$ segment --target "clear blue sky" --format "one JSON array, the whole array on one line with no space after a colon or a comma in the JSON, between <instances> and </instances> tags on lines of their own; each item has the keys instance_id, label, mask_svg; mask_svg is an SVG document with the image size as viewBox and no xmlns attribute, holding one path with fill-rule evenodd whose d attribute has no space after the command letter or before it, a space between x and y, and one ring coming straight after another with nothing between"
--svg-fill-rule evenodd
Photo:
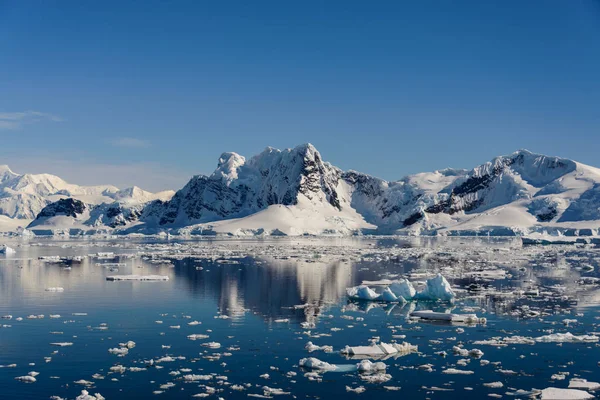
<instances>
[{"instance_id":1,"label":"clear blue sky","mask_svg":"<svg viewBox=\"0 0 600 400\"><path fill-rule=\"evenodd\" d=\"M600 2L592 0L466 1L217 1L0 1L0 164L7 163L18 172L53 172L77 183L114 183L121 186L136 183L148 189L179 188L191 174L212 172L222 151L234 151L250 157L268 146L285 148L311 141L328 161L344 169L354 169L391 180L413 173L451 167L470 168L495 156L524 148L600 166Z\"/></svg>"}]
</instances>

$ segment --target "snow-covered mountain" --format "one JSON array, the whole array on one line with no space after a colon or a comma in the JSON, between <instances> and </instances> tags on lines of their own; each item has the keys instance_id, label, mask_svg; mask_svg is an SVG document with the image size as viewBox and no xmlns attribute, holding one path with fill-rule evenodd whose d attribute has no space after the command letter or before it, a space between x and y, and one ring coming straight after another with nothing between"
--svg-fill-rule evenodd
<instances>
[{"instance_id":1,"label":"snow-covered mountain","mask_svg":"<svg viewBox=\"0 0 600 400\"><path fill-rule=\"evenodd\" d=\"M162 199L135 188L123 191L89 189L113 200L99 205L81 200L81 204L52 204L41 212L30 228L52 227L84 230L115 229L119 232L256 235L349 234L355 233L468 235L473 234L514 234L545 231L566 234L597 234L600 227L600 170L566 159L535 154L525 150L498 157L471 170L450 169L407 176L398 181L390 182L354 171L343 171L323 160L319 152L309 143L292 149L280 150L269 148L249 159L235 153L222 153L215 171L209 176L197 175L171 197L167 194ZM128 198L144 199L144 201L124 201ZM64 196L79 200L76 195Z\"/></svg>"},{"instance_id":2,"label":"snow-covered mountain","mask_svg":"<svg viewBox=\"0 0 600 400\"><path fill-rule=\"evenodd\" d=\"M19 226L25 227L40 214L45 207L56 202L61 199L69 198L79 200L88 205L111 204L117 202L131 205L144 203L158 199L168 200L175 192L169 191L154 194L136 187L120 190L116 187L111 185L91 186L82 186L68 183L59 177L48 174L16 174L3 164L0 168L0 231L10 231Z\"/></svg>"}]
</instances>

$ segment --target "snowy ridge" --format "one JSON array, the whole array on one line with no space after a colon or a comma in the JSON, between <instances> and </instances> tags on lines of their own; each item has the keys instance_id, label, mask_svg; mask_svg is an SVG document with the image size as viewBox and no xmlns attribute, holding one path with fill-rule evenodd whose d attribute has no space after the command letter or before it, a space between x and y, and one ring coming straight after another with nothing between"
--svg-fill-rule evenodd
<instances>
[{"instance_id":1,"label":"snowy ridge","mask_svg":"<svg viewBox=\"0 0 600 400\"><path fill-rule=\"evenodd\" d=\"M0 231L7 232L13 232L28 225L40 215L44 208L62 199L66 198L79 200L89 205L111 204L115 202L130 206L141 204L158 199L168 200L174 192L167 191L154 194L136 187L120 190L116 187L111 185L89 186L82 186L71 184L56 176L48 174L25 174L21 175L13 172L7 165L1 165L0 170ZM72 225L72 220L67 222Z\"/></svg>"},{"instance_id":2,"label":"snowy ridge","mask_svg":"<svg viewBox=\"0 0 600 400\"><path fill-rule=\"evenodd\" d=\"M29 227L54 232L60 229L75 229L80 232L110 230L120 233L158 233L218 235L345 235L361 233L416 235L511 235L537 232L561 235L597 235L600 227L600 170L571 160L537 154L524 150L498 157L471 170L449 169L412 175L390 182L355 171L343 171L325 161L314 146L305 143L292 149L280 150L269 147L259 154L249 159L231 151L222 154L212 175L196 175L181 189L174 194L168 192L152 194L136 187L122 190L111 187L83 187L72 185L50 175L16 175L7 167L0 167L0 185L16 209L29 211L28 218L38 217ZM52 202L62 198L80 200L86 208L80 213L65 213L61 207L42 210ZM30 196L37 196L32 206Z\"/></svg>"}]
</instances>

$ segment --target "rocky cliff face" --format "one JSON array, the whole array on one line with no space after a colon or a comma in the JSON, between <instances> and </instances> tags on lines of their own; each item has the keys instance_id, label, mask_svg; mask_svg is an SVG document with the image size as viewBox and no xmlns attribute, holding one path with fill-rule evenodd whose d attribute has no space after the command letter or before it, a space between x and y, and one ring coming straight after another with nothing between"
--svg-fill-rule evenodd
<instances>
[{"instance_id":1,"label":"rocky cliff face","mask_svg":"<svg viewBox=\"0 0 600 400\"><path fill-rule=\"evenodd\" d=\"M341 175L340 170L323 161L318 151L309 144L282 151L269 148L249 160L235 153L222 153L216 171L210 176L194 176L184 188L177 192L169 202L153 202L144 212L143 219L163 226L176 224L181 225L247 216L274 204L293 205L298 203L299 196L303 196L313 203L327 203L336 208L341 209L339 195L336 189Z\"/></svg>"}]
</instances>

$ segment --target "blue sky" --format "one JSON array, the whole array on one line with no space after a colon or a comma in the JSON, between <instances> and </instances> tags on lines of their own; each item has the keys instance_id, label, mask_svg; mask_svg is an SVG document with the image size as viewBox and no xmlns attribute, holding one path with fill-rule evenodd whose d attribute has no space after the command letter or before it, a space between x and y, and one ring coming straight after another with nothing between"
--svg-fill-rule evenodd
<instances>
[{"instance_id":1,"label":"blue sky","mask_svg":"<svg viewBox=\"0 0 600 400\"><path fill-rule=\"evenodd\" d=\"M344 169L354 169L391 180L413 173L451 167L470 168L495 156L523 148L600 166L600 2L591 0L469 1L301 1L146 2L18 1L0 0L0 159L18 172L54 172L75 183L112 183L122 186L137 184L147 189L180 188L192 174L212 172L222 151L234 151L250 157L268 146L285 148L311 141L328 161Z\"/></svg>"}]
</instances>

